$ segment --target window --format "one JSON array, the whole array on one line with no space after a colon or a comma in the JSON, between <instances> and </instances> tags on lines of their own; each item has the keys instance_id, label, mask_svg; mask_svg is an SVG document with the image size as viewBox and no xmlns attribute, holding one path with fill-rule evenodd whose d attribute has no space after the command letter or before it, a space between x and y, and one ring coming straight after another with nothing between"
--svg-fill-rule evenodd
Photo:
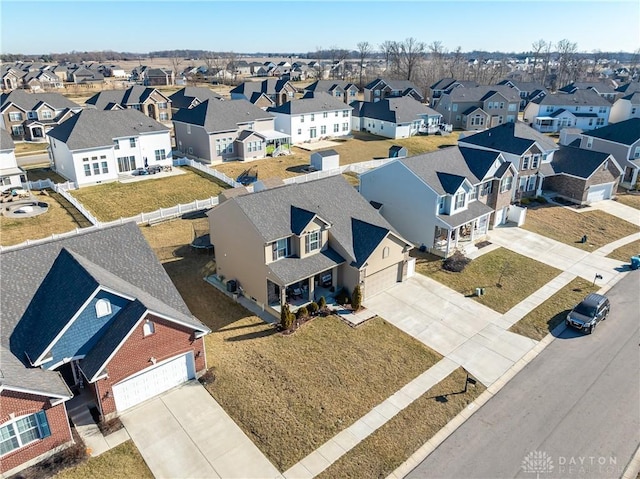
<instances>
[{"instance_id":1,"label":"window","mask_svg":"<svg viewBox=\"0 0 640 479\"><path fill-rule=\"evenodd\" d=\"M328 112L323 112L323 118L328 118Z\"/></svg>"},{"instance_id":2,"label":"window","mask_svg":"<svg viewBox=\"0 0 640 479\"><path fill-rule=\"evenodd\" d=\"M580 106L576 106L575 109L576 112L579 112L580 110Z\"/></svg>"},{"instance_id":3,"label":"window","mask_svg":"<svg viewBox=\"0 0 640 479\"><path fill-rule=\"evenodd\" d=\"M527 189L527 191L532 191L535 189L536 177L537 176L533 175L528 178Z\"/></svg>"},{"instance_id":4,"label":"window","mask_svg":"<svg viewBox=\"0 0 640 479\"><path fill-rule=\"evenodd\" d=\"M311 232L306 235L306 242L305 240L306 246L305 250L307 254L308 253L316 250L320 248L320 229L315 231Z\"/></svg>"},{"instance_id":5,"label":"window","mask_svg":"<svg viewBox=\"0 0 640 479\"><path fill-rule=\"evenodd\" d=\"M507 122L510 123L514 123L515 121L515 115L507 115Z\"/></svg>"},{"instance_id":6,"label":"window","mask_svg":"<svg viewBox=\"0 0 640 479\"><path fill-rule=\"evenodd\" d=\"M512 176L508 176L503 179L501 183L500 192L502 193L511 190L512 186L513 178Z\"/></svg>"},{"instance_id":7,"label":"window","mask_svg":"<svg viewBox=\"0 0 640 479\"><path fill-rule=\"evenodd\" d=\"M303 123L304 123L304 115L301 115L300 118L300 122Z\"/></svg>"},{"instance_id":8,"label":"window","mask_svg":"<svg viewBox=\"0 0 640 479\"><path fill-rule=\"evenodd\" d=\"M141 109L141 108L140 104L134 104L130 106L132 107L130 108L140 111Z\"/></svg>"},{"instance_id":9,"label":"window","mask_svg":"<svg viewBox=\"0 0 640 479\"><path fill-rule=\"evenodd\" d=\"M597 118L596 125L597 126L603 126L604 124L604 118Z\"/></svg>"},{"instance_id":10,"label":"window","mask_svg":"<svg viewBox=\"0 0 640 479\"><path fill-rule=\"evenodd\" d=\"M187 134L191 134L191 125L189 124L186 125Z\"/></svg>"},{"instance_id":11,"label":"window","mask_svg":"<svg viewBox=\"0 0 640 479\"><path fill-rule=\"evenodd\" d=\"M100 299L96 302L95 306L96 316L99 318L111 314L112 311L110 302L106 299Z\"/></svg>"},{"instance_id":12,"label":"window","mask_svg":"<svg viewBox=\"0 0 640 479\"><path fill-rule=\"evenodd\" d=\"M593 111L593 107L591 107L593 106L589 107L589 112L592 112Z\"/></svg>"},{"instance_id":13,"label":"window","mask_svg":"<svg viewBox=\"0 0 640 479\"><path fill-rule=\"evenodd\" d=\"M517 109L517 104L515 103L509 103L508 110L509 111L516 111Z\"/></svg>"},{"instance_id":14,"label":"window","mask_svg":"<svg viewBox=\"0 0 640 479\"><path fill-rule=\"evenodd\" d=\"M482 184L481 191L481 196L486 196L492 193L492 181L490 181Z\"/></svg>"},{"instance_id":15,"label":"window","mask_svg":"<svg viewBox=\"0 0 640 479\"><path fill-rule=\"evenodd\" d=\"M635 148L633 157L636 158L640 158L640 146Z\"/></svg>"},{"instance_id":16,"label":"window","mask_svg":"<svg viewBox=\"0 0 640 479\"><path fill-rule=\"evenodd\" d=\"M10 112L9 115L9 121L13 122L22 121L23 117L22 118L22 113L18 112Z\"/></svg>"},{"instance_id":17,"label":"window","mask_svg":"<svg viewBox=\"0 0 640 479\"><path fill-rule=\"evenodd\" d=\"M538 168L539 166L540 160L540 156L539 154L535 154L534 156L533 154L533 159L532 163L531 168Z\"/></svg>"},{"instance_id":18,"label":"window","mask_svg":"<svg viewBox=\"0 0 640 479\"><path fill-rule=\"evenodd\" d=\"M443 196L439 198L439 211L443 211L445 207L446 200L444 196Z\"/></svg>"},{"instance_id":19,"label":"window","mask_svg":"<svg viewBox=\"0 0 640 479\"><path fill-rule=\"evenodd\" d=\"M346 122L344 123L343 123L342 127L342 131L349 131L349 124L350 123Z\"/></svg>"},{"instance_id":20,"label":"window","mask_svg":"<svg viewBox=\"0 0 640 479\"><path fill-rule=\"evenodd\" d=\"M227 138L220 138L216 139L216 156L220 156L223 154L233 153L233 139L229 137Z\"/></svg>"},{"instance_id":21,"label":"window","mask_svg":"<svg viewBox=\"0 0 640 479\"><path fill-rule=\"evenodd\" d=\"M524 192L526 187L528 177L524 176L520 176L522 177L519 177L518 190L520 192Z\"/></svg>"},{"instance_id":22,"label":"window","mask_svg":"<svg viewBox=\"0 0 640 479\"><path fill-rule=\"evenodd\" d=\"M337 124L334 124L334 128L333 129L334 133L340 132L339 131L339 124L335 123Z\"/></svg>"},{"instance_id":23,"label":"window","mask_svg":"<svg viewBox=\"0 0 640 479\"><path fill-rule=\"evenodd\" d=\"M282 258L288 256L289 237L275 241L272 246L273 260L275 261Z\"/></svg>"},{"instance_id":24,"label":"window","mask_svg":"<svg viewBox=\"0 0 640 479\"><path fill-rule=\"evenodd\" d=\"M315 114L312 113L310 116L310 121L315 121Z\"/></svg>"},{"instance_id":25,"label":"window","mask_svg":"<svg viewBox=\"0 0 640 479\"><path fill-rule=\"evenodd\" d=\"M471 126L480 126L484 125L484 117L481 115L474 115L471 119Z\"/></svg>"},{"instance_id":26,"label":"window","mask_svg":"<svg viewBox=\"0 0 640 479\"><path fill-rule=\"evenodd\" d=\"M606 113L607 109L607 107L600 107L599 109L599 113Z\"/></svg>"},{"instance_id":27,"label":"window","mask_svg":"<svg viewBox=\"0 0 640 479\"><path fill-rule=\"evenodd\" d=\"M320 129L321 130L320 133L321 135L325 135L327 132L327 130L326 125L322 125Z\"/></svg>"},{"instance_id":28,"label":"window","mask_svg":"<svg viewBox=\"0 0 640 479\"><path fill-rule=\"evenodd\" d=\"M476 200L478 196L479 192L480 186L478 185L469 192L469 201Z\"/></svg>"},{"instance_id":29,"label":"window","mask_svg":"<svg viewBox=\"0 0 640 479\"><path fill-rule=\"evenodd\" d=\"M453 112L457 112L458 110L458 104L453 104L452 106L452 110Z\"/></svg>"},{"instance_id":30,"label":"window","mask_svg":"<svg viewBox=\"0 0 640 479\"><path fill-rule=\"evenodd\" d=\"M348 117L349 115L349 110L344 110L342 114L343 117Z\"/></svg>"},{"instance_id":31,"label":"window","mask_svg":"<svg viewBox=\"0 0 640 479\"><path fill-rule=\"evenodd\" d=\"M160 121L166 121L170 118L169 117L168 113L164 112L161 112L159 116Z\"/></svg>"},{"instance_id":32,"label":"window","mask_svg":"<svg viewBox=\"0 0 640 479\"><path fill-rule=\"evenodd\" d=\"M631 110L631 114L634 115L635 115L637 110L636 107L633 107Z\"/></svg>"},{"instance_id":33,"label":"window","mask_svg":"<svg viewBox=\"0 0 640 479\"><path fill-rule=\"evenodd\" d=\"M335 117L338 117L339 116L339 112L337 111L335 111Z\"/></svg>"},{"instance_id":34,"label":"window","mask_svg":"<svg viewBox=\"0 0 640 479\"><path fill-rule=\"evenodd\" d=\"M527 155L523 157L521 170L524 170L529 169L530 160L530 156L528 155Z\"/></svg>"},{"instance_id":35,"label":"window","mask_svg":"<svg viewBox=\"0 0 640 479\"><path fill-rule=\"evenodd\" d=\"M84 173L87 177L91 176L91 165L87 163L88 164L84 164Z\"/></svg>"},{"instance_id":36,"label":"window","mask_svg":"<svg viewBox=\"0 0 640 479\"><path fill-rule=\"evenodd\" d=\"M114 148L115 150L119 150L120 146L119 148L119 140L115 139L114 142Z\"/></svg>"},{"instance_id":37,"label":"window","mask_svg":"<svg viewBox=\"0 0 640 479\"><path fill-rule=\"evenodd\" d=\"M94 162L96 163L92 163L93 170L93 174L95 175L99 175L100 173L100 166L98 162Z\"/></svg>"},{"instance_id":38,"label":"window","mask_svg":"<svg viewBox=\"0 0 640 479\"><path fill-rule=\"evenodd\" d=\"M300 135L302 134L302 129L297 129L297 134Z\"/></svg>"},{"instance_id":39,"label":"window","mask_svg":"<svg viewBox=\"0 0 640 479\"><path fill-rule=\"evenodd\" d=\"M388 257L389 256L390 248L387 246L386 245L383 249L382 253L382 257L383 259Z\"/></svg>"},{"instance_id":40,"label":"window","mask_svg":"<svg viewBox=\"0 0 640 479\"><path fill-rule=\"evenodd\" d=\"M465 204L465 193L463 192L459 193L455 196L455 204L456 209L463 208Z\"/></svg>"},{"instance_id":41,"label":"window","mask_svg":"<svg viewBox=\"0 0 640 479\"><path fill-rule=\"evenodd\" d=\"M547 106L546 108L546 112L548 113L553 112L553 106Z\"/></svg>"},{"instance_id":42,"label":"window","mask_svg":"<svg viewBox=\"0 0 640 479\"><path fill-rule=\"evenodd\" d=\"M108 172L108 163L106 161L102 161L101 164L102 170L102 174L107 174Z\"/></svg>"},{"instance_id":43,"label":"window","mask_svg":"<svg viewBox=\"0 0 640 479\"><path fill-rule=\"evenodd\" d=\"M51 119L53 115L51 110L43 110L41 113L41 118L44 119Z\"/></svg>"},{"instance_id":44,"label":"window","mask_svg":"<svg viewBox=\"0 0 640 479\"><path fill-rule=\"evenodd\" d=\"M159 102L157 105L158 108L161 109L167 109L168 104L166 103L168 102Z\"/></svg>"},{"instance_id":45,"label":"window","mask_svg":"<svg viewBox=\"0 0 640 479\"><path fill-rule=\"evenodd\" d=\"M136 146L136 138L133 138L133 137L129 139L130 147L135 148Z\"/></svg>"},{"instance_id":46,"label":"window","mask_svg":"<svg viewBox=\"0 0 640 479\"><path fill-rule=\"evenodd\" d=\"M156 162L167 159L166 158L166 153L164 149L159 149L161 150L155 150L155 158Z\"/></svg>"},{"instance_id":47,"label":"window","mask_svg":"<svg viewBox=\"0 0 640 479\"><path fill-rule=\"evenodd\" d=\"M603 162L603 171L606 171L608 168L608 160L605 160L604 164Z\"/></svg>"},{"instance_id":48,"label":"window","mask_svg":"<svg viewBox=\"0 0 640 479\"><path fill-rule=\"evenodd\" d=\"M503 116L501 115L499 116L498 117L498 124L502 124L503 122Z\"/></svg>"},{"instance_id":49,"label":"window","mask_svg":"<svg viewBox=\"0 0 640 479\"><path fill-rule=\"evenodd\" d=\"M143 336L145 337L151 335L155 333L155 326L153 322L147 319L143 325Z\"/></svg>"},{"instance_id":50,"label":"window","mask_svg":"<svg viewBox=\"0 0 640 479\"><path fill-rule=\"evenodd\" d=\"M0 426L0 456L22 447L39 439L43 439L51 435L45 411L42 410L34 414L14 419Z\"/></svg>"},{"instance_id":51,"label":"window","mask_svg":"<svg viewBox=\"0 0 640 479\"><path fill-rule=\"evenodd\" d=\"M12 135L17 136L21 136L25 133L24 132L22 125L13 125L12 128Z\"/></svg>"}]
</instances>

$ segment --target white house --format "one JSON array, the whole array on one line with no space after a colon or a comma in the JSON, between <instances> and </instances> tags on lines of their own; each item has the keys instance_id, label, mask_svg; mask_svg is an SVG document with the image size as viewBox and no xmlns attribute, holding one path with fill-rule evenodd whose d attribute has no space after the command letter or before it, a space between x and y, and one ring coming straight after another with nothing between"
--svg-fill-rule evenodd
<instances>
[{"instance_id":1,"label":"white house","mask_svg":"<svg viewBox=\"0 0 640 479\"><path fill-rule=\"evenodd\" d=\"M167 166L172 164L170 129L162 124L133 109L107 111L97 110L84 110L50 131L47 135L49 140L51 157L56 171L69 180L75 182L78 187L118 180L118 175L129 173L136 169L154 165Z\"/></svg>"},{"instance_id":2,"label":"white house","mask_svg":"<svg viewBox=\"0 0 640 479\"><path fill-rule=\"evenodd\" d=\"M351 134L351 123L352 107L346 104L341 100L324 93L319 93L311 97L291 101L276 107L267 108L267 111L275 115L275 126L276 130L290 135L293 144L316 141L322 138L347 136Z\"/></svg>"},{"instance_id":3,"label":"white house","mask_svg":"<svg viewBox=\"0 0 640 479\"><path fill-rule=\"evenodd\" d=\"M18 167L15 155L15 146L10 134L4 129L0 129L0 191L4 191L8 189L21 188L21 176L25 173Z\"/></svg>"},{"instance_id":4,"label":"white house","mask_svg":"<svg viewBox=\"0 0 640 479\"><path fill-rule=\"evenodd\" d=\"M609 122L612 123L616 123L633 118L640 118L640 91L618 98L611 107Z\"/></svg>"}]
</instances>

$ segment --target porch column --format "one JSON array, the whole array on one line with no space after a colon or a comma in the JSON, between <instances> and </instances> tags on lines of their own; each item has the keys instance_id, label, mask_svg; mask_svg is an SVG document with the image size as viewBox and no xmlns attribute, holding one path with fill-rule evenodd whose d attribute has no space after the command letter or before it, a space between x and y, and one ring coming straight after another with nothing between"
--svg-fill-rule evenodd
<instances>
[{"instance_id":1,"label":"porch column","mask_svg":"<svg viewBox=\"0 0 640 479\"><path fill-rule=\"evenodd\" d=\"M314 292L315 288L314 276L307 278L308 285L309 297L310 301L315 301L315 296Z\"/></svg>"},{"instance_id":2,"label":"porch column","mask_svg":"<svg viewBox=\"0 0 640 479\"><path fill-rule=\"evenodd\" d=\"M447 239L446 246L445 257L448 257L449 255L451 238L451 234L452 230L451 229L447 229Z\"/></svg>"}]
</instances>

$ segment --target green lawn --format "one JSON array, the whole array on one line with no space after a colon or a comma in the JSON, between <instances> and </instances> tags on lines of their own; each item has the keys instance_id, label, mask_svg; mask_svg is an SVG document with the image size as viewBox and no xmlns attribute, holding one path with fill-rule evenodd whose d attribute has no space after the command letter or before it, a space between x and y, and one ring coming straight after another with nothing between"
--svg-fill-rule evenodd
<instances>
[{"instance_id":1,"label":"green lawn","mask_svg":"<svg viewBox=\"0 0 640 479\"><path fill-rule=\"evenodd\" d=\"M446 271L441 268L442 260L432 255L425 255L418 253L412 253L417 256L416 271L432 278L462 294L468 296L500 313L504 313L537 290L560 273L561 271L504 248L498 248L471 261L461 273L455 273ZM473 294L478 287L485 288L485 295L477 297Z\"/></svg>"},{"instance_id":2,"label":"green lawn","mask_svg":"<svg viewBox=\"0 0 640 479\"><path fill-rule=\"evenodd\" d=\"M578 277L573 280L540 305L530 312L524 317L510 328L511 332L526 336L535 340L541 340L560 323L564 320L568 312L573 306L579 302L588 294L597 291L600 287L588 281Z\"/></svg>"},{"instance_id":3,"label":"green lawn","mask_svg":"<svg viewBox=\"0 0 640 479\"><path fill-rule=\"evenodd\" d=\"M640 255L640 239L632 242L618 248L610 253L607 257L621 261L630 262L630 257Z\"/></svg>"},{"instance_id":4,"label":"green lawn","mask_svg":"<svg viewBox=\"0 0 640 479\"><path fill-rule=\"evenodd\" d=\"M142 212L151 212L159 209L192 202L197 199L201 200L218 195L221 191L229 186L216 180L210 176L185 166L183 174L161 178L152 178L130 183L121 183L117 182L83 188L70 192L99 220L105 222L136 215Z\"/></svg>"},{"instance_id":5,"label":"green lawn","mask_svg":"<svg viewBox=\"0 0 640 479\"><path fill-rule=\"evenodd\" d=\"M132 441L129 440L97 457L90 458L81 464L72 468L66 470L54 476L55 479L127 479L131 478L140 479L153 479L154 477L135 446Z\"/></svg>"}]
</instances>

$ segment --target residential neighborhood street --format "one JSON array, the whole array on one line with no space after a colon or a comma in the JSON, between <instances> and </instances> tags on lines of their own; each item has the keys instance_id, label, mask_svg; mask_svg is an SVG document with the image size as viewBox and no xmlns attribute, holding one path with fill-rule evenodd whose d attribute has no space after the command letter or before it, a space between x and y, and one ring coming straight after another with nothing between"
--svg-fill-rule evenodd
<instances>
[{"instance_id":1,"label":"residential neighborhood street","mask_svg":"<svg viewBox=\"0 0 640 479\"><path fill-rule=\"evenodd\" d=\"M593 335L587 336L574 330L567 329L487 403L459 428L407 476L411 478L486 478L537 477L551 478L560 477L601 478L620 477L640 442L640 388L638 346L638 304L639 274L633 271L607 293L612 302L612 313ZM551 459L538 468L522 462L535 451L540 459Z\"/></svg>"}]
</instances>

